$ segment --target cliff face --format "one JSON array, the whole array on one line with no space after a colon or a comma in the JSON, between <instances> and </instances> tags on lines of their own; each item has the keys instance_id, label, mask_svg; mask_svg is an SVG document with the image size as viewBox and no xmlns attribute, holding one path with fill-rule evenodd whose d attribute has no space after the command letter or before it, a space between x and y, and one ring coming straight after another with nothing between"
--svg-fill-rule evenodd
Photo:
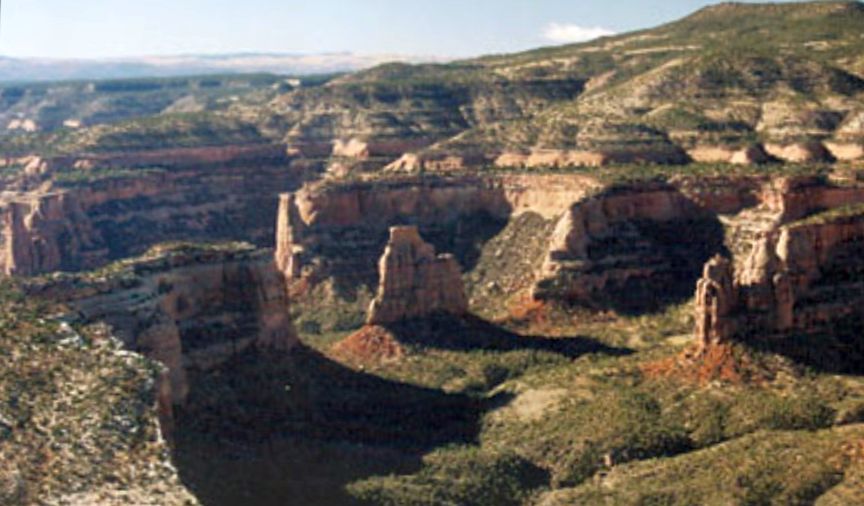
<instances>
[{"instance_id":1,"label":"cliff face","mask_svg":"<svg viewBox=\"0 0 864 506\"><path fill-rule=\"evenodd\" d=\"M379 263L380 282L377 295L370 306L367 323L371 325L384 325L408 319L426 317L440 312L460 316L466 313L468 305L458 263L452 255L436 255L434 247L422 240L415 226L407 227L394 227L390 229L390 238Z\"/></svg>"},{"instance_id":2,"label":"cliff face","mask_svg":"<svg viewBox=\"0 0 864 506\"><path fill-rule=\"evenodd\" d=\"M288 302L283 278L275 268L268 252L257 252L247 247L153 251L140 259L124 261L104 272L46 278L31 282L31 294L66 303L80 323L106 322L128 349L137 351L164 364L169 370L170 397L175 404L183 403L188 393L187 370L209 370L249 347L286 352L297 342L288 313Z\"/></svg>"},{"instance_id":3,"label":"cliff face","mask_svg":"<svg viewBox=\"0 0 864 506\"><path fill-rule=\"evenodd\" d=\"M775 185L783 191L768 202L774 206L775 220L759 233L745 259L736 261L733 286L729 286L725 275L719 276L719 265L732 265L715 260L706 265L705 273L697 288L697 338L703 343L727 342L736 338L757 338L761 336L831 331L843 322L861 317L862 249L864 242L864 218L860 202L864 202L864 194L856 187L843 188L820 186L811 181L787 181ZM706 287L718 287L709 292Z\"/></svg>"},{"instance_id":4,"label":"cliff face","mask_svg":"<svg viewBox=\"0 0 864 506\"><path fill-rule=\"evenodd\" d=\"M101 255L98 249L99 236L93 229L90 221L84 213L76 197L66 192L58 192L39 195L28 195L0 198L0 219L2 226L0 233L0 272L6 275L27 275L66 268L76 264L91 264L93 256Z\"/></svg>"},{"instance_id":5,"label":"cliff face","mask_svg":"<svg viewBox=\"0 0 864 506\"><path fill-rule=\"evenodd\" d=\"M864 189L858 184L837 185L816 177L774 178L763 176L704 178L680 176L665 181L606 185L577 175L522 175L518 176L390 178L312 186L282 197L276 254L278 267L293 283L302 280L306 288L332 278L346 294L362 284L374 290L380 280L374 269L376 253L386 246L388 226L413 223L439 250L453 251L466 272L464 276L473 304L504 307L512 294L500 292L504 283L543 301L573 303L595 308L638 313L689 299L699 278L699 337L705 346L741 333L806 327L805 322L827 318L826 311L810 310L812 299L829 297L819 285L826 278L825 266L859 241L857 220L848 217L823 223L816 218L821 212L864 201ZM718 260L702 268L717 253L730 258L731 275L724 274L727 264ZM469 249L459 239L466 236L474 240Z\"/></svg>"},{"instance_id":6,"label":"cliff face","mask_svg":"<svg viewBox=\"0 0 864 506\"><path fill-rule=\"evenodd\" d=\"M614 306L624 303L642 306L639 297L650 295L639 290L650 290L653 285L665 285L666 292L671 291L676 277L697 268L705 258L722 246L722 231L715 219L678 189L670 185L645 184L640 186L615 188L575 203L561 218L555 228L534 294L537 299L566 301L589 305L610 303ZM675 251L670 249L665 238L670 238L676 228L682 230L686 227L687 233L676 236Z\"/></svg>"},{"instance_id":7,"label":"cliff face","mask_svg":"<svg viewBox=\"0 0 864 506\"><path fill-rule=\"evenodd\" d=\"M716 215L738 213L759 203L763 182L756 178L705 180L683 178L667 183L650 182L606 187L599 180L575 174L549 175L523 175L392 177L362 182L329 183L304 187L301 191L282 196L277 231L277 264L291 281L303 280L313 285L332 278L344 289L365 285L373 290L379 283L374 261L386 243L389 226L412 223L437 249L453 252L465 270L471 294L482 299L500 298L502 282L539 299L636 310L642 307L624 307L623 302L640 290L646 292L674 284L676 296L687 298L705 260L723 249L724 229ZM509 265L499 265L506 258Z\"/></svg>"},{"instance_id":8,"label":"cliff face","mask_svg":"<svg viewBox=\"0 0 864 506\"><path fill-rule=\"evenodd\" d=\"M296 193L283 195L278 218L276 259L279 267L290 280L308 279L314 282L333 277L352 286L362 284L376 288L379 276L374 268L378 257L388 240L389 228L395 225L416 225L422 235L438 249L454 253L461 264L468 270L477 262L480 246L498 233L511 217L532 212L549 219L558 216L573 202L597 186L597 182L581 176L537 176L480 177L476 176L441 177L398 177L361 182L308 185Z\"/></svg>"},{"instance_id":9,"label":"cliff face","mask_svg":"<svg viewBox=\"0 0 864 506\"><path fill-rule=\"evenodd\" d=\"M139 151L83 155L74 158L54 160L57 172L43 176L44 182L32 188L6 193L0 200L0 217L2 221L2 253L0 257L0 270L6 274L30 275L58 270L76 270L93 268L113 260L140 254L152 245L171 240L246 240L261 246L271 246L279 192L291 189L300 183L301 172L292 168L281 146L262 145Z\"/></svg>"}]
</instances>

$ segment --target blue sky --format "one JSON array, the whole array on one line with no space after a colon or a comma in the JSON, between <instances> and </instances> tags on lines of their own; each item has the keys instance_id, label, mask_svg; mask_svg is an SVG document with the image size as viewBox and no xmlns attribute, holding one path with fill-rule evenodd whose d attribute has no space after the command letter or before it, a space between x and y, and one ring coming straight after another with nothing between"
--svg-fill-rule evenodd
<instances>
[{"instance_id":1,"label":"blue sky","mask_svg":"<svg viewBox=\"0 0 864 506\"><path fill-rule=\"evenodd\" d=\"M458 56L506 52L571 41L609 32L620 32L653 26L683 16L711 2L696 0L643 1L639 0L210 0L3 0L0 34L0 54L9 56L83 58L196 53L273 52L306 53L339 52Z\"/></svg>"}]
</instances>

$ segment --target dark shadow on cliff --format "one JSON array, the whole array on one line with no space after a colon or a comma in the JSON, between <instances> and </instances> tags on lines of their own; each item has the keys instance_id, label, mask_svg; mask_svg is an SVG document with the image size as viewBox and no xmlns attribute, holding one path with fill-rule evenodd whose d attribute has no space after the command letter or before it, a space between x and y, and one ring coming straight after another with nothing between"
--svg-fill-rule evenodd
<instances>
[{"instance_id":1,"label":"dark shadow on cliff","mask_svg":"<svg viewBox=\"0 0 864 506\"><path fill-rule=\"evenodd\" d=\"M725 230L717 217L694 210L694 217L666 222L643 220L630 222L620 225L621 229L602 240L596 241L589 246L589 259L609 263L610 258L621 264L617 268L638 270L644 268L654 271L644 277L638 273L629 277L625 283L611 286L595 295L587 305L594 309L611 310L623 315L636 316L658 312L671 305L681 304L692 298L696 283L701 276L705 263L716 254L730 256L724 244ZM637 260L627 260L630 255Z\"/></svg>"},{"instance_id":2,"label":"dark shadow on cliff","mask_svg":"<svg viewBox=\"0 0 864 506\"><path fill-rule=\"evenodd\" d=\"M389 236L389 227L356 230L353 226L329 230L330 241L314 245L313 253L326 259L339 259L330 265L338 296L348 299L352 298L359 287L364 286L372 293L376 290L379 282L378 261L385 249ZM503 231L509 221L485 212L478 212L474 214L443 218L439 221L424 221L407 217L398 217L387 226L417 225L423 239L433 245L438 253L450 253L456 257L463 272L470 272L475 268L481 256L483 246ZM351 254L346 257L346 246L350 246Z\"/></svg>"},{"instance_id":3,"label":"dark shadow on cliff","mask_svg":"<svg viewBox=\"0 0 864 506\"><path fill-rule=\"evenodd\" d=\"M819 371L835 374L864 374L864 312L860 309L864 303L864 244L860 241L848 241L833 248L825 261L819 265L819 277L796 299L795 314L815 327L810 332L800 332L772 340L755 340L755 346L786 356L799 363Z\"/></svg>"},{"instance_id":4,"label":"dark shadow on cliff","mask_svg":"<svg viewBox=\"0 0 864 506\"><path fill-rule=\"evenodd\" d=\"M205 375L194 378L188 406L178 412L175 459L184 483L208 506L243 504L269 505L300 504L352 504L343 489L346 483L377 474L410 472L419 468L421 455L432 448L449 444L469 444L476 441L485 400L394 382L346 368L301 345L285 357L248 353Z\"/></svg>"},{"instance_id":5,"label":"dark shadow on cliff","mask_svg":"<svg viewBox=\"0 0 864 506\"><path fill-rule=\"evenodd\" d=\"M770 339L750 339L747 344L758 350L785 356L797 363L820 372L845 375L864 375L864 316L846 317L835 322L832 329L811 333L798 333Z\"/></svg>"},{"instance_id":6,"label":"dark shadow on cliff","mask_svg":"<svg viewBox=\"0 0 864 506\"><path fill-rule=\"evenodd\" d=\"M407 321L385 326L402 343L422 347L462 351L481 350L503 352L523 350L547 351L574 358L591 353L597 353L618 356L634 353L631 349L610 347L592 338L580 336L553 338L538 336L526 336L515 333L473 315L458 317L439 315L431 318Z\"/></svg>"}]
</instances>

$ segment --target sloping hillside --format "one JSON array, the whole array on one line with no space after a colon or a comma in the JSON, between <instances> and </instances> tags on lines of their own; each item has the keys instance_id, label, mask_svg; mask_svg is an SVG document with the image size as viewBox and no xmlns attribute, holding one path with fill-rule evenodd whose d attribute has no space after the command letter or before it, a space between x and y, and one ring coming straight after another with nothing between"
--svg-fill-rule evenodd
<instances>
[{"instance_id":1,"label":"sloping hillside","mask_svg":"<svg viewBox=\"0 0 864 506\"><path fill-rule=\"evenodd\" d=\"M262 120L284 132L284 141L309 157L333 156L335 160L378 158L377 169L408 151L421 154L400 169L436 168L494 163L501 165L579 165L635 161L678 163L712 157L706 148L731 150L760 145L770 152L764 156L792 162L850 158L848 144L859 145L864 135L861 119L864 110L861 50L864 46L864 8L858 1L775 5L721 4L659 28L579 44L440 65L388 65L347 76L319 89L295 91L275 99L262 113ZM530 160L517 157L544 150L567 150L584 155ZM353 140L356 150L332 150L333 142ZM433 163L449 156L460 158L448 164ZM729 161L715 152L711 161ZM808 146L794 152L788 147L797 144ZM817 142L826 143L827 150L809 145Z\"/></svg>"}]
</instances>

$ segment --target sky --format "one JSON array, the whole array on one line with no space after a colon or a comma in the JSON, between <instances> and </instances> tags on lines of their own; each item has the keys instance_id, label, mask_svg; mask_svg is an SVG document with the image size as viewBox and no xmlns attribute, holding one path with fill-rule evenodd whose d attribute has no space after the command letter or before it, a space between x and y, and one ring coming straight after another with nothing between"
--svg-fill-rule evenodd
<instances>
[{"instance_id":1,"label":"sky","mask_svg":"<svg viewBox=\"0 0 864 506\"><path fill-rule=\"evenodd\" d=\"M458 57L507 52L577 41L649 27L682 17L712 2L697 0L380 0L4 0L0 20L0 54L13 57L106 58L153 55L239 53L243 52L395 54L423 56Z\"/></svg>"}]
</instances>

